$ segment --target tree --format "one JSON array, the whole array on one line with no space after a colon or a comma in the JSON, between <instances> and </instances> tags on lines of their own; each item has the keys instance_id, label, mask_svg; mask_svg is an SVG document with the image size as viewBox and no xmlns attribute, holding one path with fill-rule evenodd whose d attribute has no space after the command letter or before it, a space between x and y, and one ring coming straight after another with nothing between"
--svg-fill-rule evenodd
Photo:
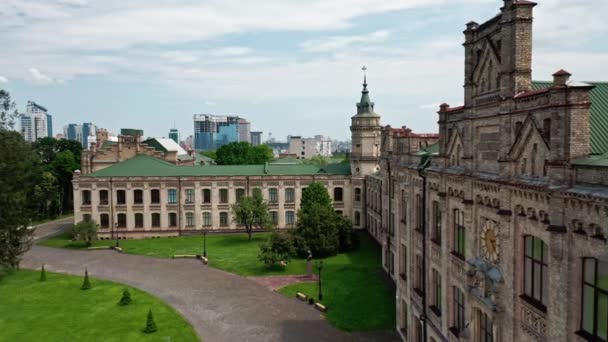
<instances>
[{"instance_id":1,"label":"tree","mask_svg":"<svg viewBox=\"0 0 608 342\"><path fill-rule=\"evenodd\" d=\"M332 201L325 186L318 182L314 182L303 191L301 204L298 214L298 220L296 224L296 228L291 231L294 241L294 245L298 254L303 257L307 255L309 249L315 257L324 257L334 255L341 250L341 241L346 249L352 248L356 245L352 242L352 230L350 221L336 213L332 205Z\"/></svg>"},{"instance_id":2,"label":"tree","mask_svg":"<svg viewBox=\"0 0 608 342\"><path fill-rule=\"evenodd\" d=\"M42 264L40 276L39 281L42 282L46 281L46 274L44 264Z\"/></svg>"},{"instance_id":3,"label":"tree","mask_svg":"<svg viewBox=\"0 0 608 342\"><path fill-rule=\"evenodd\" d=\"M216 152L216 156L215 160L218 165L248 165L263 164L271 160L273 157L272 149L266 145L262 145L254 146L246 142L234 142L221 146Z\"/></svg>"},{"instance_id":4,"label":"tree","mask_svg":"<svg viewBox=\"0 0 608 342\"><path fill-rule=\"evenodd\" d=\"M125 306L131 304L132 302L131 296L129 291L127 290L129 289L125 289L123 292L123 294L118 304L121 306Z\"/></svg>"},{"instance_id":5,"label":"tree","mask_svg":"<svg viewBox=\"0 0 608 342\"><path fill-rule=\"evenodd\" d=\"M303 161L303 164L307 164L321 166L325 166L331 162L329 161L331 161L329 157L318 155L316 155L312 157Z\"/></svg>"},{"instance_id":6,"label":"tree","mask_svg":"<svg viewBox=\"0 0 608 342\"><path fill-rule=\"evenodd\" d=\"M38 218L55 217L60 209L61 204L58 185L55 176L50 172L42 172L39 183L34 186L34 190L32 199L36 206L36 210Z\"/></svg>"},{"instance_id":7,"label":"tree","mask_svg":"<svg viewBox=\"0 0 608 342\"><path fill-rule=\"evenodd\" d=\"M92 288L92 286L90 282L88 274L88 270L86 268L85 270L85 274L84 278L83 283L81 286L82 291L83 290L87 290Z\"/></svg>"},{"instance_id":8,"label":"tree","mask_svg":"<svg viewBox=\"0 0 608 342\"><path fill-rule=\"evenodd\" d=\"M32 171L33 161L31 150L29 145L17 131L0 130L0 268L6 268L13 269L18 267L21 257L29 248L31 244L32 230L27 228L32 218L32 212L30 207L34 179Z\"/></svg>"},{"instance_id":9,"label":"tree","mask_svg":"<svg viewBox=\"0 0 608 342\"><path fill-rule=\"evenodd\" d=\"M274 231L266 242L260 245L260 251L258 255L258 260L259 260L269 267L274 265L280 261L289 261L294 254L295 256L295 251L290 234Z\"/></svg>"},{"instance_id":10,"label":"tree","mask_svg":"<svg viewBox=\"0 0 608 342\"><path fill-rule=\"evenodd\" d=\"M244 226L247 232L249 240L251 240L253 231L254 228L269 229L272 225L272 221L266 201L264 201L261 191L255 189L252 196L242 196L237 203L232 205L232 211L235 222Z\"/></svg>"},{"instance_id":11,"label":"tree","mask_svg":"<svg viewBox=\"0 0 608 342\"><path fill-rule=\"evenodd\" d=\"M72 230L74 238L81 241L85 241L87 246L91 246L92 242L97 236L97 226L95 222L91 220L87 221L82 221L78 223L74 226Z\"/></svg>"},{"instance_id":12,"label":"tree","mask_svg":"<svg viewBox=\"0 0 608 342\"><path fill-rule=\"evenodd\" d=\"M144 333L153 333L157 331L158 330L156 325L154 321L153 315L151 310L150 308L147 318L147 320L145 328L143 330Z\"/></svg>"},{"instance_id":13,"label":"tree","mask_svg":"<svg viewBox=\"0 0 608 342\"><path fill-rule=\"evenodd\" d=\"M14 129L15 122L19 115L18 111L16 109L16 103L12 101L10 94L7 91L0 89L0 129L5 130Z\"/></svg>"}]
</instances>

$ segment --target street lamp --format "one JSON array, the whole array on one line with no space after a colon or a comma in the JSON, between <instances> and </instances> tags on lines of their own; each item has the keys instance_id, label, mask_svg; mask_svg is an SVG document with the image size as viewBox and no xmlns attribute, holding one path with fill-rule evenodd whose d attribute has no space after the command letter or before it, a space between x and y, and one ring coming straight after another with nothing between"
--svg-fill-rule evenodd
<instances>
[{"instance_id":1,"label":"street lamp","mask_svg":"<svg viewBox=\"0 0 608 342\"><path fill-rule=\"evenodd\" d=\"M319 302L321 302L323 297L322 292L322 291L321 272L323 267L323 262L324 261L320 260L315 265L318 271L318 289L319 291L318 296Z\"/></svg>"},{"instance_id":2,"label":"street lamp","mask_svg":"<svg viewBox=\"0 0 608 342\"><path fill-rule=\"evenodd\" d=\"M115 247L119 247L119 239L117 230L118 230L119 223L117 222L116 221L114 225L115 235Z\"/></svg>"},{"instance_id":3,"label":"street lamp","mask_svg":"<svg viewBox=\"0 0 608 342\"><path fill-rule=\"evenodd\" d=\"M206 230L203 232L204 242L203 257L207 258L206 243L206 238L207 232Z\"/></svg>"}]
</instances>

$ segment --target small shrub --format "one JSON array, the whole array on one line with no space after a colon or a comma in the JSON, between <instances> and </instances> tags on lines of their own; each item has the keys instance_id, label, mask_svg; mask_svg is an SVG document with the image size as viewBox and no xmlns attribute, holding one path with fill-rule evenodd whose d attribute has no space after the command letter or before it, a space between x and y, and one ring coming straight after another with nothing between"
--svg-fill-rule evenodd
<instances>
[{"instance_id":1,"label":"small shrub","mask_svg":"<svg viewBox=\"0 0 608 342\"><path fill-rule=\"evenodd\" d=\"M132 301L130 293L127 288L123 292L123 294L118 304L122 306L128 305L132 303Z\"/></svg>"},{"instance_id":2,"label":"small shrub","mask_svg":"<svg viewBox=\"0 0 608 342\"><path fill-rule=\"evenodd\" d=\"M148 333L147 334L156 332L158 330L156 325L154 321L153 315L151 310L150 308L147 318L147 322L145 327L143 330L144 333Z\"/></svg>"},{"instance_id":3,"label":"small shrub","mask_svg":"<svg viewBox=\"0 0 608 342\"><path fill-rule=\"evenodd\" d=\"M314 298L310 297L308 300L308 304L311 305L315 304L314 303Z\"/></svg>"},{"instance_id":4,"label":"small shrub","mask_svg":"<svg viewBox=\"0 0 608 342\"><path fill-rule=\"evenodd\" d=\"M87 290L91 288L92 287L90 282L88 274L88 270L86 268L85 270L85 274L82 286L81 287L82 290Z\"/></svg>"},{"instance_id":5,"label":"small shrub","mask_svg":"<svg viewBox=\"0 0 608 342\"><path fill-rule=\"evenodd\" d=\"M295 253L295 250L291 238L289 234L274 231L271 235L268 241L260 245L260 251L257 258L267 266L270 267L282 261L288 262Z\"/></svg>"},{"instance_id":6,"label":"small shrub","mask_svg":"<svg viewBox=\"0 0 608 342\"><path fill-rule=\"evenodd\" d=\"M96 239L97 233L97 224L93 221L82 221L73 226L72 232L75 240L85 241L86 246L91 246L92 240Z\"/></svg>"},{"instance_id":7,"label":"small shrub","mask_svg":"<svg viewBox=\"0 0 608 342\"><path fill-rule=\"evenodd\" d=\"M42 264L40 276L39 281L42 282L46 281L46 274L44 264Z\"/></svg>"}]
</instances>

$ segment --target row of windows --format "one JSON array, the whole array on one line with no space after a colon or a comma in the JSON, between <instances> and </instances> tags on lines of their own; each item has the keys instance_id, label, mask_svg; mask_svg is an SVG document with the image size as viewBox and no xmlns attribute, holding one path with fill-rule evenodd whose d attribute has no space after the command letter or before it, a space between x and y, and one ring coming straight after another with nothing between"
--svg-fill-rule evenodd
<instances>
[{"instance_id":1,"label":"row of windows","mask_svg":"<svg viewBox=\"0 0 608 342\"><path fill-rule=\"evenodd\" d=\"M284 190L285 202L290 203L295 202L295 188L287 188ZM143 204L143 190L137 189L133 191L133 204ZM108 190L99 190L99 203L106 206L109 202L109 194ZM219 189L219 203L229 203L229 193L227 188ZM195 203L195 189L185 189L185 203ZM126 190L116 190L116 204L126 204ZM333 189L333 198L335 202L343 202L343 188L337 187ZM168 203L173 204L177 203L177 189L168 189L167 192ZM274 203L278 202L278 188L270 188L268 191L269 202ZM202 189L202 203L212 203L212 197L211 189ZM82 190L82 205L91 205L91 190ZM153 188L150 192L151 203L160 203L160 190ZM239 187L235 192L236 201L239 201L241 197L245 195L245 189ZM356 188L356 197L360 202L361 193L360 188Z\"/></svg>"},{"instance_id":2,"label":"row of windows","mask_svg":"<svg viewBox=\"0 0 608 342\"><path fill-rule=\"evenodd\" d=\"M127 224L127 214L123 213L118 213L117 215L116 228L126 228ZM134 213L134 228L144 228L144 219L142 213ZM195 227L195 214L191 212L187 212L185 215L185 219L186 227ZM285 222L287 225L291 225L295 224L295 211L285 211ZM100 219L99 223L101 228L110 228L109 214L100 214ZM220 226L229 226L229 212L219 212ZM161 223L160 224L161 213L151 213L151 227L160 227ZM205 211L202 215L203 226L212 226L212 218L211 213ZM177 213L168 213L168 217L169 227L177 227ZM278 211L270 211L272 221L274 225L278 225ZM84 218L85 221L91 220L91 216L85 213Z\"/></svg>"}]
</instances>

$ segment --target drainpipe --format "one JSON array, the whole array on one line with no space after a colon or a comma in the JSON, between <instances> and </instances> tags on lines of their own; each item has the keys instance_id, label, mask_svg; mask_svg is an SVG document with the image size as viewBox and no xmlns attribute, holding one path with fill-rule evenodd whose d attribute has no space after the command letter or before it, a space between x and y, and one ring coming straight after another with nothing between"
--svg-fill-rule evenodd
<instances>
[{"instance_id":1,"label":"drainpipe","mask_svg":"<svg viewBox=\"0 0 608 342\"><path fill-rule=\"evenodd\" d=\"M427 341L428 332L427 315L427 262L427 222L426 218L427 190L426 192L427 184L427 177L425 174L425 170L430 164L430 156L427 154L423 154L420 163L418 166L418 173L422 180L422 215L421 219L422 229L422 288L423 292L422 301L422 315L421 319L423 322L423 341Z\"/></svg>"}]
</instances>

